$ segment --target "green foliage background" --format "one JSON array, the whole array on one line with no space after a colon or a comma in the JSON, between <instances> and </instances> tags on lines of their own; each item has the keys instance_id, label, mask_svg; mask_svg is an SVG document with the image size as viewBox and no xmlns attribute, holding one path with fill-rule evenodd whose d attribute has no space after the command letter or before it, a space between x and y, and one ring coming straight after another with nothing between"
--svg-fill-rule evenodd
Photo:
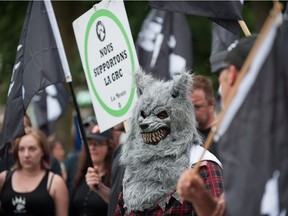
<instances>
[{"instance_id":1,"label":"green foliage background","mask_svg":"<svg viewBox=\"0 0 288 216\"><path fill-rule=\"evenodd\" d=\"M28 3L27 1L0 1L0 65L0 104L6 103L6 97L15 59L16 51L23 24ZM100 1L52 1L65 49L73 78L74 86L81 88L86 86L86 83L74 35L72 28L72 22ZM211 41L211 22L208 18L192 16L187 15L188 21L191 27L193 43L193 48L195 66L194 71L200 74L211 75L210 71L209 60ZM262 1L251 1L244 4L243 14L244 20L251 32L258 32L268 13L272 6L272 2ZM134 40L136 40L143 21L150 10L147 1L125 1L125 5L132 33ZM215 77L212 77L215 84L215 88L217 88L217 81Z\"/></svg>"},{"instance_id":2,"label":"green foliage background","mask_svg":"<svg viewBox=\"0 0 288 216\"><path fill-rule=\"evenodd\" d=\"M16 50L20 36L28 4L28 1L0 1L0 108L5 105L9 85L16 54ZM73 79L73 85L76 92L80 89L87 89L87 86L72 26L72 22L100 1L52 1L53 6L71 71ZM218 87L217 78L210 73L210 68L209 61L211 42L211 22L208 18L192 16L187 15L188 22L191 27L193 46L189 49L193 49L194 60L194 65L193 72L209 76L213 79L215 91ZM245 1L243 11L243 18L251 33L258 33L263 25L268 13L272 7L272 2L266 1ZM150 9L146 1L130 1L126 0L125 6L133 38L136 40L142 24ZM72 104L58 122L55 132L58 137L64 141L64 147L68 153L73 147L74 139L72 134L73 122L73 108ZM85 109L89 109L89 115L93 114L91 105L88 107L81 107L81 112L85 112ZM82 119L86 118L83 114ZM215 4L219 3L215 0ZM287 4L284 1L284 6Z\"/></svg>"}]
</instances>

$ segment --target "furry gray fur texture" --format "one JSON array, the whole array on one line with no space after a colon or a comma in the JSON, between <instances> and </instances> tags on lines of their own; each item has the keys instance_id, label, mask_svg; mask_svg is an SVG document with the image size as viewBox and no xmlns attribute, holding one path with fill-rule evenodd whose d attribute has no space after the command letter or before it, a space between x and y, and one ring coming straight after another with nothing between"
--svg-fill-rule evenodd
<instances>
[{"instance_id":1,"label":"furry gray fur texture","mask_svg":"<svg viewBox=\"0 0 288 216\"><path fill-rule=\"evenodd\" d=\"M146 74L139 70L135 75L135 80L138 96L138 100L133 110L130 122L130 129L127 133L127 137L122 148L121 162L125 167L125 172L123 182L123 193L124 199L128 212L136 210L141 211L146 209L155 207L157 201L168 194L173 192L176 188L177 181L182 171L189 167L189 160L188 151L191 145L200 143L201 139L196 129L197 124L195 119L193 106L189 98L188 94L192 85L192 75L187 73L175 76L172 80L167 82L156 80L150 75Z\"/></svg>"}]
</instances>

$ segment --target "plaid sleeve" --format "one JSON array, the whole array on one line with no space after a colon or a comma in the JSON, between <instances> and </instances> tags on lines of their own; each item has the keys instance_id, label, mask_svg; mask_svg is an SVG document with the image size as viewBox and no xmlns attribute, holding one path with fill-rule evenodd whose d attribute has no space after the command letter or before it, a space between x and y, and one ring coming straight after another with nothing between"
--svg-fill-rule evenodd
<instances>
[{"instance_id":1,"label":"plaid sleeve","mask_svg":"<svg viewBox=\"0 0 288 216\"><path fill-rule=\"evenodd\" d=\"M219 197L222 193L224 190L224 185L222 172L222 168L216 163L212 161L205 161L205 163L202 163L200 166L199 173L202 178L203 179L207 189L214 197Z\"/></svg>"},{"instance_id":2,"label":"plaid sleeve","mask_svg":"<svg viewBox=\"0 0 288 216\"><path fill-rule=\"evenodd\" d=\"M119 195L119 196L116 208L114 215L115 216L120 216L125 215L126 208L125 210L124 205L123 193L121 192Z\"/></svg>"}]
</instances>

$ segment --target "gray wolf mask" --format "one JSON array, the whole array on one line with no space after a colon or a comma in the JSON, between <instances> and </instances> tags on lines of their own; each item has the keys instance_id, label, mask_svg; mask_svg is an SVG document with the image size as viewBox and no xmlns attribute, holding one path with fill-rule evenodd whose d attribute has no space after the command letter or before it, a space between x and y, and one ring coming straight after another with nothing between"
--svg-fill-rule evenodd
<instances>
[{"instance_id":1,"label":"gray wolf mask","mask_svg":"<svg viewBox=\"0 0 288 216\"><path fill-rule=\"evenodd\" d=\"M135 81L137 89L138 100L133 110L129 125L130 129L127 133L127 137L122 147L121 162L125 167L125 172L123 182L123 196L128 212L135 210L142 211L142 210L155 207L160 199L175 192L177 181L182 171L189 167L189 159L188 152L192 144L200 144L201 139L196 129L197 124L195 119L193 106L189 98L188 94L192 86L192 74L185 73L176 76L171 80L167 82L157 80L140 70L135 73Z\"/></svg>"}]
</instances>

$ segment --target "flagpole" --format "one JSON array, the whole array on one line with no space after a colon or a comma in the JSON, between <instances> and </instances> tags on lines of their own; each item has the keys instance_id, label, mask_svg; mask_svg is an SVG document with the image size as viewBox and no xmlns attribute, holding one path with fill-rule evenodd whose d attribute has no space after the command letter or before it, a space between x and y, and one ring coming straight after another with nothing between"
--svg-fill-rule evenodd
<instances>
[{"instance_id":1,"label":"flagpole","mask_svg":"<svg viewBox=\"0 0 288 216\"><path fill-rule=\"evenodd\" d=\"M51 0L44 1L45 4L47 9L47 12L51 26L54 35L58 50L63 69L65 75L66 83L69 83L69 86L77 116L78 123L79 129L80 127L80 132L84 145L86 152L88 164L89 167L94 167L93 163L89 149L86 136L82 122L82 120L78 104L77 102L72 84L72 77L70 72L68 63L64 49L58 26L54 12L51 2ZM95 185L96 189L98 188L98 185Z\"/></svg>"},{"instance_id":2,"label":"flagpole","mask_svg":"<svg viewBox=\"0 0 288 216\"><path fill-rule=\"evenodd\" d=\"M238 20L238 22L240 26L246 37L251 35L251 34L246 24L243 20Z\"/></svg>"},{"instance_id":3,"label":"flagpole","mask_svg":"<svg viewBox=\"0 0 288 216\"><path fill-rule=\"evenodd\" d=\"M217 132L218 129L220 124L223 119L228 108L237 92L239 86L246 74L260 46L263 42L265 38L273 24L278 14L281 12L282 8L282 4L278 2L274 2L274 6L265 22L255 42L242 67L236 80L236 82L229 93L227 99L224 103L225 105L218 115L215 126L213 127L212 128L204 144L204 149L200 158L196 165L194 167L194 171L191 176L191 178L193 177L195 173L198 173L200 167L201 161L202 160L205 153L210 147L213 140L213 138Z\"/></svg>"},{"instance_id":4,"label":"flagpole","mask_svg":"<svg viewBox=\"0 0 288 216\"><path fill-rule=\"evenodd\" d=\"M94 168L94 167L91 156L89 149L89 148L86 136L82 122L82 120L78 104L76 100L75 94L74 91L72 84L72 82L68 82L69 84L70 91L72 96L74 106L76 111L78 123L80 129L80 133L83 141L86 152L88 162L88 166Z\"/></svg>"}]
</instances>

